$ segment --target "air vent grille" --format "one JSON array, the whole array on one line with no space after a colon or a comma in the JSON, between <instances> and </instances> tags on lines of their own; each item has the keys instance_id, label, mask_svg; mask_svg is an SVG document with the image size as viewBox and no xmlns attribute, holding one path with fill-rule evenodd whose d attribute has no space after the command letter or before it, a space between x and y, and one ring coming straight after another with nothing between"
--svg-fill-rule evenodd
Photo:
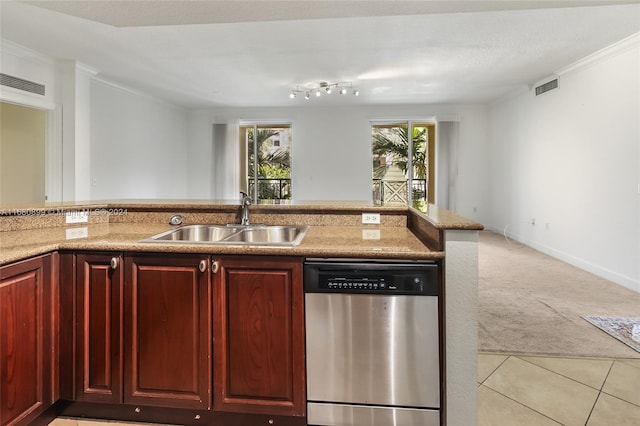
<instances>
[{"instance_id":1,"label":"air vent grille","mask_svg":"<svg viewBox=\"0 0 640 426\"><path fill-rule=\"evenodd\" d=\"M21 90L40 95L45 96L45 85L40 84L12 76L0 72L0 85L6 86Z\"/></svg>"},{"instance_id":2,"label":"air vent grille","mask_svg":"<svg viewBox=\"0 0 640 426\"><path fill-rule=\"evenodd\" d=\"M535 88L536 96L540 95L544 93L557 88L558 86L558 79L554 79L554 80L548 82Z\"/></svg>"}]
</instances>

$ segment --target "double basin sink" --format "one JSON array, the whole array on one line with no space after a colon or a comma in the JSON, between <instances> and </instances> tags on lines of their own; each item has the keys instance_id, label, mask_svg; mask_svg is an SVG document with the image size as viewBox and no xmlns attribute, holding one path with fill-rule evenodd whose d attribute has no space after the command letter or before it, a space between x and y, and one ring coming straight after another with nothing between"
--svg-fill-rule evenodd
<instances>
[{"instance_id":1,"label":"double basin sink","mask_svg":"<svg viewBox=\"0 0 640 426\"><path fill-rule=\"evenodd\" d=\"M265 225L185 225L153 236L142 241L145 242L172 243L191 243L225 245L236 245L240 244L249 245L290 246L298 246L308 231L309 225L297 226Z\"/></svg>"}]
</instances>

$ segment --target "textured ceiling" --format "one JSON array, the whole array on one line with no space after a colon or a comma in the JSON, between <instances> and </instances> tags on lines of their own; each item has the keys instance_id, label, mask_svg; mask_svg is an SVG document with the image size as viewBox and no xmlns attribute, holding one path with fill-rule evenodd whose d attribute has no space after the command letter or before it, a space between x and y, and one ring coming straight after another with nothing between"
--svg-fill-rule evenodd
<instances>
[{"instance_id":1,"label":"textured ceiling","mask_svg":"<svg viewBox=\"0 0 640 426\"><path fill-rule=\"evenodd\" d=\"M232 106L262 106L427 103L485 103L537 82L569 64L640 31L640 6L638 2L566 1L164 1L37 1L19 2L1 0L1 37L54 57L78 61L96 70L100 76L189 107ZM350 81L360 89L361 97L329 95L308 101L288 98L289 90L298 85L314 85L320 82Z\"/></svg>"},{"instance_id":2,"label":"textured ceiling","mask_svg":"<svg viewBox=\"0 0 640 426\"><path fill-rule=\"evenodd\" d=\"M239 0L225 1L197 0L25 0L26 3L75 16L114 26L146 26L248 22L373 16L388 16L509 10L605 5L615 3L634 3L634 1L600 1L596 0L584 1L574 0L554 1L544 0L450 1L430 1L402 0L386 1L364 0L352 1L330 0L295 0L291 1Z\"/></svg>"}]
</instances>

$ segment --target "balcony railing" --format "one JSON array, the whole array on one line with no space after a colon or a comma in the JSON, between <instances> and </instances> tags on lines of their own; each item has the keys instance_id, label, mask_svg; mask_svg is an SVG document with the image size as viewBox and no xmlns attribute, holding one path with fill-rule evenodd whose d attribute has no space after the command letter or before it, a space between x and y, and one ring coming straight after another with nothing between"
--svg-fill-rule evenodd
<instances>
[{"instance_id":1,"label":"balcony railing","mask_svg":"<svg viewBox=\"0 0 640 426\"><path fill-rule=\"evenodd\" d=\"M413 179L411 184L412 196L412 200L415 204L416 201L426 201L427 197L427 179ZM384 204L385 200L385 186L382 182L382 179L372 179L373 202L378 202ZM407 180L399 182L409 182ZM408 200L408 192L406 195Z\"/></svg>"},{"instance_id":2,"label":"balcony railing","mask_svg":"<svg viewBox=\"0 0 640 426\"><path fill-rule=\"evenodd\" d=\"M258 178L258 199L291 199L291 178ZM425 201L427 197L427 183L426 179L413 179L411 187L412 191L412 201ZM373 179L373 200L379 202L384 203L385 199L384 188L382 184L382 179ZM249 190L252 195L254 192L254 179L249 177Z\"/></svg>"},{"instance_id":3,"label":"balcony railing","mask_svg":"<svg viewBox=\"0 0 640 426\"><path fill-rule=\"evenodd\" d=\"M262 200L267 199L291 199L291 178L258 178L258 199ZM248 178L250 194L254 194L254 178Z\"/></svg>"}]
</instances>

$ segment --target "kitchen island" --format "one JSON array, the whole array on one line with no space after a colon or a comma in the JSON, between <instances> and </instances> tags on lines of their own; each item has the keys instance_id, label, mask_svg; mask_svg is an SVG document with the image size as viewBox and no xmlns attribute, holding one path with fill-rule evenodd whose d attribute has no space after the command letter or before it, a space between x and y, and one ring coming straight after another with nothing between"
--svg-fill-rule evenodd
<instances>
[{"instance_id":1,"label":"kitchen island","mask_svg":"<svg viewBox=\"0 0 640 426\"><path fill-rule=\"evenodd\" d=\"M72 326L74 321L97 310L82 310L81 286L77 283L73 295L65 293L69 281L81 282L82 270L76 266L89 254L99 256L96 263L88 262L86 279L93 279L103 273L101 285L112 290L113 279L141 282L147 270L170 264L176 273L182 273L187 264L168 262L174 256L196 259L195 268L204 262L205 268L213 270L217 263L232 269L240 257L259 263L259 270L269 275L272 267L261 261L266 259L298 262L306 258L337 258L424 261L437 261L443 268L443 350L442 424L459 425L475 424L477 267L477 232L483 226L431 205L424 212L404 207L377 207L363 203L327 202L251 206L251 222L272 225L311 225L301 245L290 247L271 247L246 244L220 245L159 242L145 243L140 241L170 228L169 220L172 215L181 214L184 224L219 224L238 223L239 208L238 204L210 201L132 201L128 200L3 209L0 219L0 264L9 268L29 259L52 255L47 261L53 281L50 310L53 328L60 326L60 340L51 339L53 350L51 357L52 371L44 388L50 389L50 400L39 403L26 417L38 415L56 401L85 401L97 413L96 401L123 401L121 392L101 389L105 383L125 390L124 401L134 408L130 416L116 416L124 420L157 421L168 416L144 409L135 413L135 408L153 406L153 395L146 395L117 373L111 381L100 378L102 384L93 389L82 381L78 368L85 355L64 330L73 329L80 335L84 329ZM243 413L239 399L223 402L230 376L218 376L213 382L213 396L202 381L189 390L173 389L156 401L169 406L162 398L179 395L177 406L195 410L188 424L196 424L205 419L208 411ZM290 403L270 408L267 400L249 407L248 412L264 412L266 421L274 419L284 425L290 415L304 418L304 403L298 394ZM199 352L193 367L205 376L223 372L217 362L226 355L218 353L214 343L213 353ZM194 344L201 344L213 334L225 332L214 323L213 332L206 325L195 326L191 334ZM211 287L199 278L194 282L193 297L207 295ZM127 261L125 272L104 274L109 264ZM380 214L380 224L362 224L362 213ZM113 366L117 372L135 369L135 365L117 359ZM136 307L126 302L120 314L136 318ZM133 350L121 332L112 338L123 344L125 354ZM68 217L81 216L83 211L88 222L66 224ZM304 366L299 363L288 373L293 377L304 374ZM294 277L299 273L296 266L279 268ZM76 317L70 315L66 303L76 303ZM74 410L64 411L58 403L50 410L72 415ZM301 307L294 305L290 314L299 316ZM291 328L291 335L297 340L301 331ZM112 317L106 313L95 318L104 321ZM206 316L195 320L200 324L207 324ZM213 356L213 364L198 360ZM198 309L210 311L212 306L204 304ZM304 378L293 387L303 388ZM213 301L214 313L221 308ZM123 296L116 291L115 298Z\"/></svg>"}]
</instances>

